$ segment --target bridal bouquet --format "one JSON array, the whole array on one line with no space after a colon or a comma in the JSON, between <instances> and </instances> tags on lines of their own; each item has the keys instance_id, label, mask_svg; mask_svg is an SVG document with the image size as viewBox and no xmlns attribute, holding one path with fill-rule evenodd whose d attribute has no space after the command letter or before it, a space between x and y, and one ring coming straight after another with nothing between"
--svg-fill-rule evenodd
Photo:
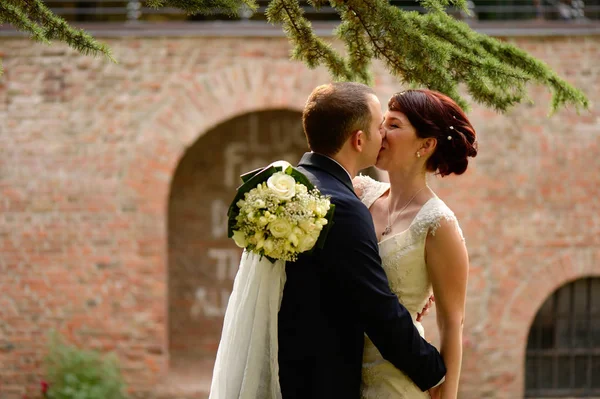
<instances>
[{"instance_id":1,"label":"bridal bouquet","mask_svg":"<svg viewBox=\"0 0 600 399\"><path fill-rule=\"evenodd\" d=\"M233 239L238 246L272 260L295 261L299 253L310 251L316 247L321 247L329 230L335 206L299 171L284 161L278 161L263 169L254 171L241 176L243 182L228 211L228 236Z\"/></svg>"},{"instance_id":2,"label":"bridal bouquet","mask_svg":"<svg viewBox=\"0 0 600 399\"><path fill-rule=\"evenodd\" d=\"M241 176L242 183L228 210L228 236L244 249L228 303L214 368L209 399L282 398L279 380L278 349L278 316L286 280L286 262L296 260L300 254L322 247L331 226L335 206L298 170L285 161L278 161L262 169L253 171Z\"/></svg>"}]
</instances>

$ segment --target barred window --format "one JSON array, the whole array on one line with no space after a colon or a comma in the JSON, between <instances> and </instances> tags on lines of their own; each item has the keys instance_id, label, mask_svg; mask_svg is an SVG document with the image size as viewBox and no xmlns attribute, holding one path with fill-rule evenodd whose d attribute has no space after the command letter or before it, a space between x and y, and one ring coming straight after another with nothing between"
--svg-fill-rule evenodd
<instances>
[{"instance_id":1,"label":"barred window","mask_svg":"<svg viewBox=\"0 0 600 399\"><path fill-rule=\"evenodd\" d=\"M526 357L525 397L531 398L570 397L600 397L600 278L585 278L570 283L561 287L546 300L538 312L529 333Z\"/></svg>"}]
</instances>

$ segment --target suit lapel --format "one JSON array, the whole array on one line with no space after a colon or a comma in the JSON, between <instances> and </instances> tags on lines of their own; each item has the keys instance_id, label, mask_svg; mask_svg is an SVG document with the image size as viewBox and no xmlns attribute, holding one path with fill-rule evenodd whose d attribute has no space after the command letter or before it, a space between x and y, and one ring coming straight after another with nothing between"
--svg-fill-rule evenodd
<instances>
[{"instance_id":1,"label":"suit lapel","mask_svg":"<svg viewBox=\"0 0 600 399\"><path fill-rule=\"evenodd\" d=\"M317 168L326 172L333 176L345 185L350 190L355 193L350 177L344 168L335 161L328 157L320 154L311 152L312 153L305 153L299 162L299 166L307 166Z\"/></svg>"}]
</instances>

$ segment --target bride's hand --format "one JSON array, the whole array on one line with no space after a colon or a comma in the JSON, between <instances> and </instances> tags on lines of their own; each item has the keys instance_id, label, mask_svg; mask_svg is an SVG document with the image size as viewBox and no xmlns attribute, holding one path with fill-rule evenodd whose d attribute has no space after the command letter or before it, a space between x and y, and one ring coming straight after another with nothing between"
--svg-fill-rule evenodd
<instances>
[{"instance_id":1,"label":"bride's hand","mask_svg":"<svg viewBox=\"0 0 600 399\"><path fill-rule=\"evenodd\" d=\"M435 300L434 295L431 295L428 300L421 312L418 312L417 315L416 321L419 322L423 319L422 318L428 314L431 306L434 301L435 303Z\"/></svg>"},{"instance_id":2,"label":"bride's hand","mask_svg":"<svg viewBox=\"0 0 600 399\"><path fill-rule=\"evenodd\" d=\"M440 399L441 397L441 385L438 385L438 386L431 388L428 392L431 398L432 399Z\"/></svg>"}]
</instances>

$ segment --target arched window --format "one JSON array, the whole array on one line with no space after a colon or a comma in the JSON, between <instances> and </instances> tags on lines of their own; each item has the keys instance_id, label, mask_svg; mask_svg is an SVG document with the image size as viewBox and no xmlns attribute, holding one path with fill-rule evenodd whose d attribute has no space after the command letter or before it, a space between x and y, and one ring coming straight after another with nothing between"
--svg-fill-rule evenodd
<instances>
[{"instance_id":1,"label":"arched window","mask_svg":"<svg viewBox=\"0 0 600 399\"><path fill-rule=\"evenodd\" d=\"M600 278L585 278L570 283L561 287L546 300L538 312L529 333L526 360L525 397L532 398L567 397L600 397Z\"/></svg>"},{"instance_id":2,"label":"arched window","mask_svg":"<svg viewBox=\"0 0 600 399\"><path fill-rule=\"evenodd\" d=\"M240 182L241 174L280 159L296 164L307 149L306 138L303 132L300 112L283 109L271 109L239 115L212 128L187 149L180 161L171 182L168 213L168 257L169 349L170 371L177 385L198 386L198 375L210 375L223 326L223 318L242 252L227 235L227 209Z\"/></svg>"}]
</instances>

